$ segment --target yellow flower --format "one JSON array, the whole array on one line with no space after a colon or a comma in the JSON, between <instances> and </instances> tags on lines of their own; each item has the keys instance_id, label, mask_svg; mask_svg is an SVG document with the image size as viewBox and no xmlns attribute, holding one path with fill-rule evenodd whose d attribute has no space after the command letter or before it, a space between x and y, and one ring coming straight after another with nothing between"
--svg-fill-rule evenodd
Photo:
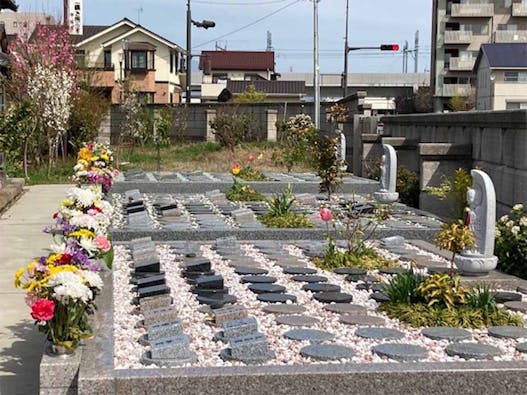
<instances>
[{"instance_id":1,"label":"yellow flower","mask_svg":"<svg viewBox=\"0 0 527 395\"><path fill-rule=\"evenodd\" d=\"M99 156L101 157L101 159L105 160L103 161L108 161L109 159L108 155L107 154L103 154Z\"/></svg>"},{"instance_id":2,"label":"yellow flower","mask_svg":"<svg viewBox=\"0 0 527 395\"><path fill-rule=\"evenodd\" d=\"M91 151L88 148L84 147L79 150L78 157L79 159L87 161L90 160L90 159L92 155Z\"/></svg>"},{"instance_id":3,"label":"yellow flower","mask_svg":"<svg viewBox=\"0 0 527 395\"><path fill-rule=\"evenodd\" d=\"M239 163L236 163L232 166L231 171L233 175L238 175L241 171L241 167Z\"/></svg>"},{"instance_id":4,"label":"yellow flower","mask_svg":"<svg viewBox=\"0 0 527 395\"><path fill-rule=\"evenodd\" d=\"M87 160L81 159L77 161L79 162L78 163L85 167L85 168L89 166L89 162Z\"/></svg>"},{"instance_id":5,"label":"yellow flower","mask_svg":"<svg viewBox=\"0 0 527 395\"><path fill-rule=\"evenodd\" d=\"M61 206L66 207L68 207L74 204L75 203L71 200L69 199L65 199L61 202Z\"/></svg>"},{"instance_id":6,"label":"yellow flower","mask_svg":"<svg viewBox=\"0 0 527 395\"><path fill-rule=\"evenodd\" d=\"M91 156L90 159L91 162L94 162L98 160L100 158L97 156Z\"/></svg>"},{"instance_id":7,"label":"yellow flower","mask_svg":"<svg viewBox=\"0 0 527 395\"><path fill-rule=\"evenodd\" d=\"M14 284L16 288L19 288L21 284L21 278L24 273L24 268L19 268L16 273L15 276L15 282Z\"/></svg>"},{"instance_id":8,"label":"yellow flower","mask_svg":"<svg viewBox=\"0 0 527 395\"><path fill-rule=\"evenodd\" d=\"M95 233L87 229L80 229L80 230L73 232L68 235L70 237L74 237L83 238L81 237L90 238L95 238Z\"/></svg>"},{"instance_id":9,"label":"yellow flower","mask_svg":"<svg viewBox=\"0 0 527 395\"><path fill-rule=\"evenodd\" d=\"M257 158L259 160L261 160L263 157L263 153L260 153Z\"/></svg>"}]
</instances>

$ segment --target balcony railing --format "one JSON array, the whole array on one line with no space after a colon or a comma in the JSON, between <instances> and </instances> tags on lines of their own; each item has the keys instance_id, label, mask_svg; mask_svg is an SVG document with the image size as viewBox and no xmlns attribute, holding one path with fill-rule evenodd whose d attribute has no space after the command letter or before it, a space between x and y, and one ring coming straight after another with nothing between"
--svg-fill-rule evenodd
<instances>
[{"instance_id":1,"label":"balcony railing","mask_svg":"<svg viewBox=\"0 0 527 395\"><path fill-rule=\"evenodd\" d=\"M453 17L492 17L494 14L494 4L452 4L451 15Z\"/></svg>"},{"instance_id":2,"label":"balcony railing","mask_svg":"<svg viewBox=\"0 0 527 395\"><path fill-rule=\"evenodd\" d=\"M473 35L471 31L445 31L444 34L444 43L447 44L471 44Z\"/></svg>"},{"instance_id":3,"label":"balcony railing","mask_svg":"<svg viewBox=\"0 0 527 395\"><path fill-rule=\"evenodd\" d=\"M451 57L450 59L449 70L454 71L470 71L473 69L475 62L476 58L467 58Z\"/></svg>"},{"instance_id":4,"label":"balcony railing","mask_svg":"<svg viewBox=\"0 0 527 395\"><path fill-rule=\"evenodd\" d=\"M522 42L527 42L527 30L518 30L514 31L496 31L495 34L495 42L498 43Z\"/></svg>"},{"instance_id":5,"label":"balcony railing","mask_svg":"<svg viewBox=\"0 0 527 395\"><path fill-rule=\"evenodd\" d=\"M472 90L472 86L469 84L444 84L443 87L443 96L447 97L458 96L468 96L471 94Z\"/></svg>"},{"instance_id":6,"label":"balcony railing","mask_svg":"<svg viewBox=\"0 0 527 395\"><path fill-rule=\"evenodd\" d=\"M512 6L512 16L517 17L523 17L527 16L527 5L522 3L513 3Z\"/></svg>"}]
</instances>

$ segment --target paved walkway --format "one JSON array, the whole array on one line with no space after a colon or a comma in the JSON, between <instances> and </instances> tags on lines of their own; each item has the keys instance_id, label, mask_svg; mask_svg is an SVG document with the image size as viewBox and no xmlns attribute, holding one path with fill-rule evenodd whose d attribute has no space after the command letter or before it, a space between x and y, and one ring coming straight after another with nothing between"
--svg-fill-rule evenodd
<instances>
[{"instance_id":1,"label":"paved walkway","mask_svg":"<svg viewBox=\"0 0 527 395\"><path fill-rule=\"evenodd\" d=\"M51 243L51 236L43 233L42 229L51 223L51 215L58 207L59 202L65 197L65 192L69 185L39 185L26 188L26 192L19 200L0 216L0 395L24 394L25 395L38 394L39 372L39 365L43 347L43 334L39 333L29 315L29 310L24 301L24 292L13 287L14 274L19 267L27 265L34 257L43 255Z\"/></svg>"}]
</instances>

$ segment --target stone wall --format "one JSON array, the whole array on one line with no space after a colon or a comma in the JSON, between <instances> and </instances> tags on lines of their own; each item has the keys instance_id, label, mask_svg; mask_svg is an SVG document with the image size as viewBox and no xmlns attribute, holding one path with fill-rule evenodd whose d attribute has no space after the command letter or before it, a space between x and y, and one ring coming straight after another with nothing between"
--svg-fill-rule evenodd
<instances>
[{"instance_id":1,"label":"stone wall","mask_svg":"<svg viewBox=\"0 0 527 395\"><path fill-rule=\"evenodd\" d=\"M257 136L261 140L276 138L276 131L275 122L278 120L284 120L297 114L304 113L310 115L314 120L314 108L313 103L265 103L243 104L207 103L191 104L186 111L186 129L183 134L184 139L188 141L205 141L211 139L210 129L208 126L208 120L212 119L214 112L225 111L223 110L231 111L235 108L237 112L244 113L249 113L253 115L255 119ZM111 140L113 144L117 143L123 126L124 117L118 104L111 107L110 118ZM330 130L330 125L326 120L325 113L332 103L321 105L321 130ZM158 105L150 105L151 111L158 111L166 106ZM176 138L176 132L172 130L171 136ZM176 104L173 111L177 111ZM207 119L207 111L209 114Z\"/></svg>"},{"instance_id":2,"label":"stone wall","mask_svg":"<svg viewBox=\"0 0 527 395\"><path fill-rule=\"evenodd\" d=\"M383 117L384 129L382 141L388 143L393 142L402 162L408 163L411 169L420 173L421 197L421 208L437 212L439 208L436 201L423 191L425 187L439 184L442 176L451 176L458 167L470 168L479 167L490 175L496 190L498 215L505 213L516 203L527 203L527 110L521 110L492 112L488 111L440 114L391 116Z\"/></svg>"}]
</instances>

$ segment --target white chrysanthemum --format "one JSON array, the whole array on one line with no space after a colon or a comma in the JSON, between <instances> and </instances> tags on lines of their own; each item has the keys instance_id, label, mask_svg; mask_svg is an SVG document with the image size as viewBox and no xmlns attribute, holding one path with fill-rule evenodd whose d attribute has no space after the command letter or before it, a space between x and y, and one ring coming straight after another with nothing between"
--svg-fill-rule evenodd
<instances>
[{"instance_id":1,"label":"white chrysanthemum","mask_svg":"<svg viewBox=\"0 0 527 395\"><path fill-rule=\"evenodd\" d=\"M511 220L507 222L506 225L507 227L512 228L514 225L514 221Z\"/></svg>"},{"instance_id":2,"label":"white chrysanthemum","mask_svg":"<svg viewBox=\"0 0 527 395\"><path fill-rule=\"evenodd\" d=\"M89 302L93 297L92 291L85 285L82 277L78 274L71 272L61 272L52 276L48 282L48 286L54 287L53 297L60 301L60 302L67 303L69 299L76 300L80 300L84 302Z\"/></svg>"},{"instance_id":3,"label":"white chrysanthemum","mask_svg":"<svg viewBox=\"0 0 527 395\"><path fill-rule=\"evenodd\" d=\"M501 235L501 231L498 229L496 229L495 232L495 237L500 237Z\"/></svg>"},{"instance_id":4,"label":"white chrysanthemum","mask_svg":"<svg viewBox=\"0 0 527 395\"><path fill-rule=\"evenodd\" d=\"M503 215L499 220L500 222L504 222L508 221L509 218L508 215Z\"/></svg>"},{"instance_id":5,"label":"white chrysanthemum","mask_svg":"<svg viewBox=\"0 0 527 395\"><path fill-rule=\"evenodd\" d=\"M89 285L92 288L102 289L103 287L103 282L99 274L95 272L86 270L85 270L81 272L81 275L84 279Z\"/></svg>"},{"instance_id":6,"label":"white chrysanthemum","mask_svg":"<svg viewBox=\"0 0 527 395\"><path fill-rule=\"evenodd\" d=\"M93 204L99 197L94 191L90 189L78 188L73 188L68 191L68 197L84 207L91 207Z\"/></svg>"},{"instance_id":7,"label":"white chrysanthemum","mask_svg":"<svg viewBox=\"0 0 527 395\"><path fill-rule=\"evenodd\" d=\"M102 200L97 204L97 206L100 210L101 209L104 214L109 217L112 215L113 215L114 209L112 205L108 201Z\"/></svg>"},{"instance_id":8,"label":"white chrysanthemum","mask_svg":"<svg viewBox=\"0 0 527 395\"><path fill-rule=\"evenodd\" d=\"M519 233L520 229L520 227L518 226L513 226L511 229L511 233L515 235L517 235Z\"/></svg>"},{"instance_id":9,"label":"white chrysanthemum","mask_svg":"<svg viewBox=\"0 0 527 395\"><path fill-rule=\"evenodd\" d=\"M72 217L69 221L71 225L80 228L85 228L94 230L97 233L99 229L99 222L97 219L90 215L86 214L81 214L83 215L77 215Z\"/></svg>"},{"instance_id":10,"label":"white chrysanthemum","mask_svg":"<svg viewBox=\"0 0 527 395\"><path fill-rule=\"evenodd\" d=\"M92 253L98 250L94 243L92 239L82 237L84 238L81 238L79 243L82 248L91 253Z\"/></svg>"},{"instance_id":11,"label":"white chrysanthemum","mask_svg":"<svg viewBox=\"0 0 527 395\"><path fill-rule=\"evenodd\" d=\"M66 250L67 248L65 243L57 244L54 243L50 245L50 248L53 253L66 253Z\"/></svg>"},{"instance_id":12,"label":"white chrysanthemum","mask_svg":"<svg viewBox=\"0 0 527 395\"><path fill-rule=\"evenodd\" d=\"M527 217L523 216L525 217L520 218L519 223L522 226L527 226Z\"/></svg>"},{"instance_id":13,"label":"white chrysanthemum","mask_svg":"<svg viewBox=\"0 0 527 395\"><path fill-rule=\"evenodd\" d=\"M519 211L523 210L523 204L517 204L515 205L514 205L512 209L515 211Z\"/></svg>"}]
</instances>

